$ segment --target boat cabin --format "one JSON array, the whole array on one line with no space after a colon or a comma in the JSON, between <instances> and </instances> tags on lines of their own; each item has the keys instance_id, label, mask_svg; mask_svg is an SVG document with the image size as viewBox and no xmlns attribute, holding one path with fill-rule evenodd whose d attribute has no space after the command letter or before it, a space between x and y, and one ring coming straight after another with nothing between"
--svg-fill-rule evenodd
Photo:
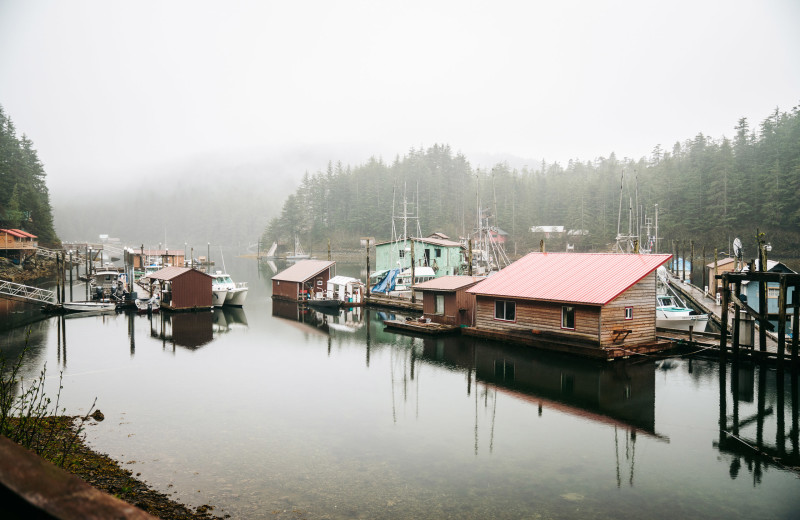
<instances>
[{"instance_id":1,"label":"boat cabin","mask_svg":"<svg viewBox=\"0 0 800 520\"><path fill-rule=\"evenodd\" d=\"M133 249L133 268L139 270L143 270L145 266L157 265L166 267L173 266L178 266L183 267L185 264L185 254L183 250L173 250Z\"/></svg>"},{"instance_id":2,"label":"boat cabin","mask_svg":"<svg viewBox=\"0 0 800 520\"><path fill-rule=\"evenodd\" d=\"M423 318L428 319L432 322L445 325L462 326L468 326L472 325L475 307L475 295L467 293L467 290L482 281L485 277L467 276L444 276L416 285L413 290L422 293L423 311Z\"/></svg>"},{"instance_id":3,"label":"boat cabin","mask_svg":"<svg viewBox=\"0 0 800 520\"><path fill-rule=\"evenodd\" d=\"M151 284L157 284L159 288L159 294L161 308L174 311L181 311L210 309L212 305L212 285L213 277L198 270L184 267L166 267L147 276Z\"/></svg>"},{"instance_id":4,"label":"boat cabin","mask_svg":"<svg viewBox=\"0 0 800 520\"><path fill-rule=\"evenodd\" d=\"M642 353L662 350L670 345L656 340L655 312L656 300L656 269L670 259L671 255L560 253L531 253L465 291L476 298L474 326L463 330L468 334L605 359L626 357L635 352Z\"/></svg>"},{"instance_id":5,"label":"boat cabin","mask_svg":"<svg viewBox=\"0 0 800 520\"><path fill-rule=\"evenodd\" d=\"M328 281L335 276L335 261L328 261L307 259L299 261L272 277L272 298L293 301L304 301L310 299L312 295L326 290Z\"/></svg>"}]
</instances>

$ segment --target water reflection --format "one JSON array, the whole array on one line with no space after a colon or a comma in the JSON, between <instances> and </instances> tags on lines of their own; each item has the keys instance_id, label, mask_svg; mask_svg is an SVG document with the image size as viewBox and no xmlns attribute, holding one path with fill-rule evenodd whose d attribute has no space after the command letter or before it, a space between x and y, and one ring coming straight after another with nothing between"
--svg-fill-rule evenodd
<instances>
[{"instance_id":1,"label":"water reflection","mask_svg":"<svg viewBox=\"0 0 800 520\"><path fill-rule=\"evenodd\" d=\"M196 350L210 343L214 338L213 330L214 320L214 312L210 311L197 312L177 313L162 312L150 317L151 325L150 336L161 340L163 348L170 344L174 353L176 347L181 347L191 350Z\"/></svg>"},{"instance_id":2,"label":"water reflection","mask_svg":"<svg viewBox=\"0 0 800 520\"><path fill-rule=\"evenodd\" d=\"M730 458L729 474L731 479L736 479L744 466L750 475L754 486L761 483L765 467L774 465L786 469L800 470L800 454L798 410L798 378L780 368L772 370L763 365L755 365L734 361L731 365L721 361L719 368L719 422L720 428L718 440L713 445ZM791 426L787 432L786 428L787 398L791 404L790 414ZM728 393L731 397L732 414L728 414ZM766 432L772 432L774 439Z\"/></svg>"}]
</instances>

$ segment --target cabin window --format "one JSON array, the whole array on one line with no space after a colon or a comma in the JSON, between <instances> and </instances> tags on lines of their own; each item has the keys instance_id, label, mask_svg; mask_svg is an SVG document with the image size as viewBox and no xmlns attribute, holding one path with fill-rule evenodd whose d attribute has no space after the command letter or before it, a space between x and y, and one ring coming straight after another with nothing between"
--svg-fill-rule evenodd
<instances>
[{"instance_id":1,"label":"cabin window","mask_svg":"<svg viewBox=\"0 0 800 520\"><path fill-rule=\"evenodd\" d=\"M437 258L441 258L441 249L437 249L439 248L435 249L435 257Z\"/></svg>"},{"instance_id":2,"label":"cabin window","mask_svg":"<svg viewBox=\"0 0 800 520\"><path fill-rule=\"evenodd\" d=\"M444 294L436 294L435 297L434 314L439 315L444 315Z\"/></svg>"},{"instance_id":3,"label":"cabin window","mask_svg":"<svg viewBox=\"0 0 800 520\"><path fill-rule=\"evenodd\" d=\"M280 281L276 281L278 287L280 285Z\"/></svg>"},{"instance_id":4,"label":"cabin window","mask_svg":"<svg viewBox=\"0 0 800 520\"><path fill-rule=\"evenodd\" d=\"M512 301L508 301L496 300L495 303L495 319L499 320L508 321L515 321L515 308L516 304Z\"/></svg>"},{"instance_id":5,"label":"cabin window","mask_svg":"<svg viewBox=\"0 0 800 520\"><path fill-rule=\"evenodd\" d=\"M625 310L625 320L632 320L633 318L633 307L626 307Z\"/></svg>"},{"instance_id":6,"label":"cabin window","mask_svg":"<svg viewBox=\"0 0 800 520\"><path fill-rule=\"evenodd\" d=\"M779 298L779 294L780 288L778 287L768 287L767 290L767 297L773 299L777 299Z\"/></svg>"},{"instance_id":7,"label":"cabin window","mask_svg":"<svg viewBox=\"0 0 800 520\"><path fill-rule=\"evenodd\" d=\"M405 250L401 249L400 251L399 249L399 258L404 258L405 256Z\"/></svg>"},{"instance_id":8,"label":"cabin window","mask_svg":"<svg viewBox=\"0 0 800 520\"><path fill-rule=\"evenodd\" d=\"M322 286L323 285L323 281L320 279L316 281L316 285L318 286Z\"/></svg>"},{"instance_id":9,"label":"cabin window","mask_svg":"<svg viewBox=\"0 0 800 520\"><path fill-rule=\"evenodd\" d=\"M562 320L561 329L575 329L575 308L571 306L562 306Z\"/></svg>"}]
</instances>

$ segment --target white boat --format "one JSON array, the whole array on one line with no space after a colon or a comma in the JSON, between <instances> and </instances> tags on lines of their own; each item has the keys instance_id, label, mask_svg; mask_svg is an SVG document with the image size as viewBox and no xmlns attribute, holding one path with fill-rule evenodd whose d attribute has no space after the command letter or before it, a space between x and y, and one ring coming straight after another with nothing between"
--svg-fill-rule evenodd
<instances>
[{"instance_id":1,"label":"white boat","mask_svg":"<svg viewBox=\"0 0 800 520\"><path fill-rule=\"evenodd\" d=\"M214 306L219 307L223 305L243 306L247 296L248 290L247 284L243 282L238 283L234 283L229 275L220 271L216 271L212 283L212 302Z\"/></svg>"},{"instance_id":2,"label":"white boat","mask_svg":"<svg viewBox=\"0 0 800 520\"><path fill-rule=\"evenodd\" d=\"M158 312L160 307L160 302L158 296L154 296L148 299L139 299L135 300L135 304L138 312L141 313L147 313Z\"/></svg>"},{"instance_id":3,"label":"white boat","mask_svg":"<svg viewBox=\"0 0 800 520\"><path fill-rule=\"evenodd\" d=\"M228 285L225 279L226 275L223 276L221 272L217 272L212 281L212 305L215 307L222 307L226 301L228 290Z\"/></svg>"},{"instance_id":4,"label":"white boat","mask_svg":"<svg viewBox=\"0 0 800 520\"><path fill-rule=\"evenodd\" d=\"M293 254L286 256L286 260L295 261L295 260L310 259L310 255L305 253L300 245L299 238L295 236L295 243L294 250Z\"/></svg>"},{"instance_id":5,"label":"white boat","mask_svg":"<svg viewBox=\"0 0 800 520\"><path fill-rule=\"evenodd\" d=\"M687 306L679 297L670 285L668 271L661 265L657 270L656 315L656 327L663 328L688 331L691 326L695 332L705 332L709 318L709 314L700 314Z\"/></svg>"},{"instance_id":6,"label":"white boat","mask_svg":"<svg viewBox=\"0 0 800 520\"><path fill-rule=\"evenodd\" d=\"M71 312L102 312L115 311L116 307L116 303L107 301L75 301L71 302L66 302L62 304L65 310Z\"/></svg>"},{"instance_id":7,"label":"white boat","mask_svg":"<svg viewBox=\"0 0 800 520\"><path fill-rule=\"evenodd\" d=\"M242 307L246 299L248 292L248 287L246 282L239 282L234 284L236 286L233 288L229 288L228 291L225 302L225 305L235 306Z\"/></svg>"},{"instance_id":8,"label":"white boat","mask_svg":"<svg viewBox=\"0 0 800 520\"><path fill-rule=\"evenodd\" d=\"M656 296L657 303L656 306L656 327L663 328L681 330L688 330L691 326L695 332L704 332L707 326L709 318L709 314L698 314L692 309L680 304L674 296L668 295L660 294Z\"/></svg>"}]
</instances>

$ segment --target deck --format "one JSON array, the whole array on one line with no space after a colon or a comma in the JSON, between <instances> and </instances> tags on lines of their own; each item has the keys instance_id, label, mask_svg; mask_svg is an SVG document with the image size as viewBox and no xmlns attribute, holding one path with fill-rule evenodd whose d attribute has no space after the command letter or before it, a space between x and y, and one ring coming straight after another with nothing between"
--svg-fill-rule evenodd
<instances>
[{"instance_id":1,"label":"deck","mask_svg":"<svg viewBox=\"0 0 800 520\"><path fill-rule=\"evenodd\" d=\"M460 327L453 325L447 325L431 322L421 322L418 320L384 320L385 327L389 328L422 333L436 335L458 332Z\"/></svg>"}]
</instances>

